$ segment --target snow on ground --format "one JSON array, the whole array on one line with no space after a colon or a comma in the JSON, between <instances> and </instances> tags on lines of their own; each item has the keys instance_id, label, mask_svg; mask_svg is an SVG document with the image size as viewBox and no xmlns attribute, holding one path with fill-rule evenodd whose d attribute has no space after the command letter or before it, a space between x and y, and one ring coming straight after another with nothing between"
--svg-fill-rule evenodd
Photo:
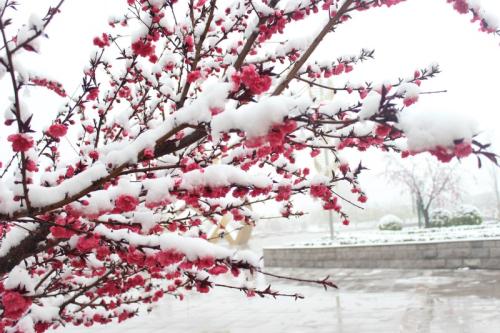
<instances>
[{"instance_id":1,"label":"snow on ground","mask_svg":"<svg viewBox=\"0 0 500 333\"><path fill-rule=\"evenodd\" d=\"M500 224L495 221L488 221L480 225L436 228L420 229L416 227L406 228L400 231L383 231L374 229L362 230L349 230L343 227L342 231L336 233L334 240L330 240L324 233L319 237L303 241L304 237L299 241L294 241L286 243L276 243L270 247L278 247L291 246L295 247L314 246L337 246L387 244L415 242L436 242L460 240L466 240L495 239L500 238Z\"/></svg>"},{"instance_id":2,"label":"snow on ground","mask_svg":"<svg viewBox=\"0 0 500 333\"><path fill-rule=\"evenodd\" d=\"M180 332L203 333L244 333L248 332L275 333L320 333L324 332L365 333L392 332L413 333L469 332L498 333L500 326L498 311L500 304L500 291L497 286L500 275L498 271L405 270L366 270L340 269L332 270L300 269L290 270L280 269L272 272L303 277L317 277L332 276L339 286L339 291L325 291L319 287L305 286L294 282L270 281L276 290L292 292L299 292L306 296L305 300L248 298L237 292L226 290L217 290L206 295L194 294L181 301L166 299L149 314L144 314L120 325L114 324L104 326L62 328L52 333L172 333Z\"/></svg>"},{"instance_id":3,"label":"snow on ground","mask_svg":"<svg viewBox=\"0 0 500 333\"><path fill-rule=\"evenodd\" d=\"M167 298L157 304L151 313L143 312L137 317L123 323L89 327L63 327L49 333L175 333L179 332L202 333L282 333L321 333L326 332L359 333L397 332L404 333L447 333L451 332L476 333L496 333L500 331L500 318L497 313L500 306L499 271L475 270L431 270L294 269L274 268L270 272L289 276L318 279L329 275L338 285L340 289L325 291L320 287L302 284L298 282L272 279L257 282L260 289L265 288L270 282L273 290L289 293L299 293L305 296L304 300L261 298L248 298L240 292L224 289L213 290L207 295L188 293L183 301ZM476 237L500 237L500 226L493 223L486 223L480 226L420 230L409 227L398 233L377 231L374 224L337 228L336 235L339 239L350 240L357 235L358 240L377 242L383 239L423 239L430 241L445 237L468 235ZM261 253L263 247L300 242L305 238L325 239L327 232L316 230L308 232L293 232L257 233L251 238L249 246L257 254Z\"/></svg>"}]
</instances>

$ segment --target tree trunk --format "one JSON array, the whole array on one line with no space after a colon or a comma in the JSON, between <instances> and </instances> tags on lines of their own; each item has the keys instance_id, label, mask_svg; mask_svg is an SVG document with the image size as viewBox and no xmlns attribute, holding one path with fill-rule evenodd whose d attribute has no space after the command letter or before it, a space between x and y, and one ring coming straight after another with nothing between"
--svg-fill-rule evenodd
<instances>
[{"instance_id":1,"label":"tree trunk","mask_svg":"<svg viewBox=\"0 0 500 333\"><path fill-rule=\"evenodd\" d=\"M417 195L416 204L416 208L418 219L418 227L421 228L422 228L422 219L423 221L423 218L425 223L425 218L423 213L424 211L424 206L421 198L420 195Z\"/></svg>"},{"instance_id":2,"label":"tree trunk","mask_svg":"<svg viewBox=\"0 0 500 333\"><path fill-rule=\"evenodd\" d=\"M496 200L496 214L495 218L500 219L500 195L499 182L496 166L493 166L492 174L494 182L493 183Z\"/></svg>"},{"instance_id":3,"label":"tree trunk","mask_svg":"<svg viewBox=\"0 0 500 333\"><path fill-rule=\"evenodd\" d=\"M429 209L422 208L422 211L424 219L425 224L425 228L430 228L431 226L430 227L430 222Z\"/></svg>"}]
</instances>

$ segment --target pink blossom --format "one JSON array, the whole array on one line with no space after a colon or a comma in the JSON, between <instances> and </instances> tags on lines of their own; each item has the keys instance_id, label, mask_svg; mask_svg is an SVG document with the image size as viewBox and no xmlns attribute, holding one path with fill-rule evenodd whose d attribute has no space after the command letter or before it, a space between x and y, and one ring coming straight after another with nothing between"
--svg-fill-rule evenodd
<instances>
[{"instance_id":1,"label":"pink blossom","mask_svg":"<svg viewBox=\"0 0 500 333\"><path fill-rule=\"evenodd\" d=\"M15 291L5 291L2 296L2 303L4 311L3 316L9 319L16 320L20 318L28 309L31 305L31 300L22 296L21 294Z\"/></svg>"},{"instance_id":2,"label":"pink blossom","mask_svg":"<svg viewBox=\"0 0 500 333\"><path fill-rule=\"evenodd\" d=\"M55 138L59 138L65 136L67 132L67 128L65 125L61 124L52 124L47 131L47 132L51 137Z\"/></svg>"},{"instance_id":3,"label":"pink blossom","mask_svg":"<svg viewBox=\"0 0 500 333\"><path fill-rule=\"evenodd\" d=\"M201 78L201 71L198 70L190 72L187 76L187 82L189 83L193 83L197 81L197 80Z\"/></svg>"},{"instance_id":4,"label":"pink blossom","mask_svg":"<svg viewBox=\"0 0 500 333\"><path fill-rule=\"evenodd\" d=\"M13 134L8 136L7 140L12 143L12 148L14 152L25 152L29 150L34 145L34 141L32 137L30 135L22 133L17 133L19 134Z\"/></svg>"},{"instance_id":5,"label":"pink blossom","mask_svg":"<svg viewBox=\"0 0 500 333\"><path fill-rule=\"evenodd\" d=\"M139 203L138 199L136 197L129 195L120 195L115 201L115 207L119 209L120 211L125 212L133 211Z\"/></svg>"},{"instance_id":6,"label":"pink blossom","mask_svg":"<svg viewBox=\"0 0 500 333\"><path fill-rule=\"evenodd\" d=\"M145 41L141 39L138 40L132 44L132 50L136 55L144 57L149 57L154 54L155 50L155 46L150 42L152 41Z\"/></svg>"},{"instance_id":7,"label":"pink blossom","mask_svg":"<svg viewBox=\"0 0 500 333\"><path fill-rule=\"evenodd\" d=\"M406 107L408 107L417 102L418 100L418 96L411 96L413 97L408 97L404 98L403 102Z\"/></svg>"},{"instance_id":8,"label":"pink blossom","mask_svg":"<svg viewBox=\"0 0 500 333\"><path fill-rule=\"evenodd\" d=\"M96 248L99 244L100 237L97 235L94 235L90 236L83 236L79 238L77 242L76 247L79 251L85 253L90 251Z\"/></svg>"}]
</instances>

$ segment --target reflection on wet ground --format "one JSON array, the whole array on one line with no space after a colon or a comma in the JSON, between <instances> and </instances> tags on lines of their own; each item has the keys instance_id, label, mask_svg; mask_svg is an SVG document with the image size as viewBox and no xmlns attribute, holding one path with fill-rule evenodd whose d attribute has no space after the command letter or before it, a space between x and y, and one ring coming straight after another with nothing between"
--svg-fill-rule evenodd
<instances>
[{"instance_id":1,"label":"reflection on wet ground","mask_svg":"<svg viewBox=\"0 0 500 333\"><path fill-rule=\"evenodd\" d=\"M216 290L207 295L192 295L181 302L168 300L161 304L149 315L134 319L124 324L84 329L86 333L138 333L161 332L225 333L256 332L260 333L289 332L306 333L310 332L361 333L396 332L445 333L500 333L500 271L464 270L370 270L338 269L273 269L272 272L306 278L318 278L330 275L339 285L339 290L325 292L322 288L305 285L295 282L271 279L267 281L280 291L299 292L306 296L305 300L247 298L242 294L226 290ZM82 328L67 328L58 332L82 332Z\"/></svg>"}]
</instances>

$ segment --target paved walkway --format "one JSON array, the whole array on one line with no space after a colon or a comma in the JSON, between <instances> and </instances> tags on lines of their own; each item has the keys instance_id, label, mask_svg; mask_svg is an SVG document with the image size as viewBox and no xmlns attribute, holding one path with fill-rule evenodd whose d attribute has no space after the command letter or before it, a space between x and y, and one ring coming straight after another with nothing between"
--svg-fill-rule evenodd
<instances>
[{"instance_id":1,"label":"paved walkway","mask_svg":"<svg viewBox=\"0 0 500 333\"><path fill-rule=\"evenodd\" d=\"M208 295L193 295L182 302L167 299L150 314L133 319L121 325L87 328L65 328L57 332L114 333L162 333L175 332L206 333L244 333L248 332L267 333L287 332L310 333L332 332L339 333L391 333L395 332L448 333L500 333L500 271L404 270L356 270L350 269L322 270L296 270L276 269L272 272L303 277L317 277L332 276L340 287L339 291L325 291L321 288L301 285L297 283L269 280L276 290L292 292L299 292L306 296L306 300L247 298L240 293L227 290L217 290Z\"/></svg>"}]
</instances>

